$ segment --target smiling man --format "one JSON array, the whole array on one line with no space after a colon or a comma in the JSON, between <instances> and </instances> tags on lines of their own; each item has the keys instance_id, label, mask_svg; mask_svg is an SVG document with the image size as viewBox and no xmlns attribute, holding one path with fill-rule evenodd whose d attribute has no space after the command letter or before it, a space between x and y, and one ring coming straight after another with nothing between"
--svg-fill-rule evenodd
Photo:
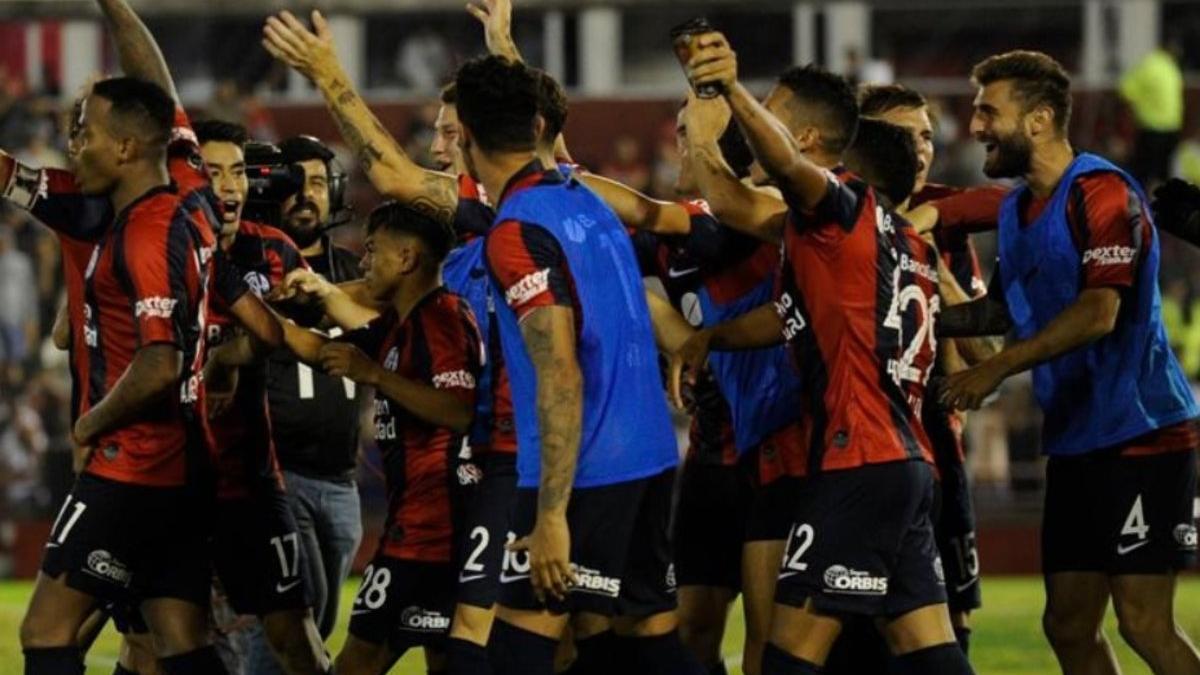
<instances>
[{"instance_id":1,"label":"smiling man","mask_svg":"<svg viewBox=\"0 0 1200 675\"><path fill-rule=\"evenodd\" d=\"M1049 457L1042 538L1047 597L1044 627L1064 672L1117 673L1117 664L1100 628L1111 596L1123 637L1157 673L1200 673L1200 657L1173 619L1175 572L1194 563L1197 544L1191 509L1196 484L1197 408L1186 379L1167 342L1160 312L1158 235L1139 183L1102 157L1073 151L1067 135L1071 106L1070 79L1059 64L1041 52L1017 51L990 57L975 67L972 76L978 88L970 131L987 149L984 171L989 177L1021 179L1000 206L998 279L1002 287L982 300L947 309L938 336L977 334L982 330L965 330L968 318L1004 332L1010 316L1017 340L983 363L948 377L941 401L959 409L978 408L1007 376L1032 368L1035 392L1046 416L1041 445Z\"/></svg>"}]
</instances>

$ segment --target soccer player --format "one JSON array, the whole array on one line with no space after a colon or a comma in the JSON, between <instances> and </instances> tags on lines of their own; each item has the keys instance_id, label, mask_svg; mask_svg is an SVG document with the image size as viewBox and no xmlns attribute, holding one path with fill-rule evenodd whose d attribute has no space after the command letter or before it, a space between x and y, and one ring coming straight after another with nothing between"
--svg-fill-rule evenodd
<instances>
[{"instance_id":1,"label":"soccer player","mask_svg":"<svg viewBox=\"0 0 1200 675\"><path fill-rule=\"evenodd\" d=\"M505 302L497 310L503 352L510 375L518 433L518 495L501 576L501 597L492 636L497 673L550 673L555 647L572 614L582 669L611 667L615 649L625 646L631 667L652 672L687 672L687 655L677 637L667 532L676 451L657 371L656 350L632 246L617 219L592 192L535 160L535 147L545 124L538 116L540 79L531 68L494 56L467 62L456 77L464 159L470 171L497 200L497 223L487 235L487 265ZM613 644L609 628L618 612L629 637Z\"/></svg>"},{"instance_id":2,"label":"soccer player","mask_svg":"<svg viewBox=\"0 0 1200 675\"><path fill-rule=\"evenodd\" d=\"M70 158L83 195L106 195L117 218L95 248L84 276L83 334L87 375L73 437L88 461L57 520L21 632L27 673L75 673L82 667L75 636L97 601L136 603L155 639L158 654L167 673L226 672L205 636L209 574L202 480L210 441L205 423L200 370L204 353L203 314L214 243L211 232L192 219L182 199L168 184L166 150L174 120L174 101L159 87L143 80L120 78L98 82L82 105L76 150ZM131 528L131 513L142 519Z\"/></svg>"},{"instance_id":3,"label":"soccer player","mask_svg":"<svg viewBox=\"0 0 1200 675\"><path fill-rule=\"evenodd\" d=\"M1047 595L1044 629L1065 672L1115 673L1117 666L1100 624L1111 597L1122 636L1156 673L1200 673L1200 656L1173 619L1175 573L1194 562L1197 544L1192 510L1196 481L1196 406L1186 379L1167 342L1160 315L1158 236L1139 184L1104 158L1074 151L1067 135L1071 107L1070 78L1055 60L1039 52L1015 51L990 57L975 66L971 77L978 88L970 131L986 147L985 174L1022 180L1004 200L999 217L999 289L983 300L947 310L943 330L950 336L1006 329L1010 317L1018 339L988 361L948 377L940 399L959 409L975 409L1010 375L1032 368L1035 392L1045 415L1041 447L1049 457L1042 543Z\"/></svg>"},{"instance_id":4,"label":"soccer player","mask_svg":"<svg viewBox=\"0 0 1200 675\"><path fill-rule=\"evenodd\" d=\"M930 440L937 465L941 497L934 521L934 531L945 572L949 608L957 639L964 652L968 650L970 632L969 613L980 607L979 560L975 540L974 514L966 473L962 415L937 404L935 400L927 400L923 408L922 421ZM934 158L933 129L928 103L920 93L898 84L864 87L860 96L860 113L864 118L881 120L908 130L913 136L918 158L918 170L912 195L908 200L908 209L964 191L927 181ZM940 228L935 231L937 248L940 254L939 285L943 307L978 299L987 293L975 250L965 228ZM995 354L1000 346L991 338L941 340L933 376L960 371ZM998 212L997 190L975 192L988 203L982 207Z\"/></svg>"},{"instance_id":5,"label":"soccer player","mask_svg":"<svg viewBox=\"0 0 1200 675\"><path fill-rule=\"evenodd\" d=\"M763 673L819 673L846 616L863 615L879 618L901 673L971 673L951 628L929 514L933 495L932 459L920 420L923 391L933 360L932 324L937 312L937 253L889 208L911 194L917 163L908 132L880 122L862 121L848 160L874 188L847 172L835 175L807 159L797 138L738 82L736 58L722 34L699 36L699 49L688 64L689 79L696 85L711 83L720 86L762 169L775 180L788 204L781 285L774 322L768 307L713 329L712 343L731 338L748 346L779 339L780 331L791 344L806 381L804 421L811 435L810 466L814 474L799 504L779 577L770 641L763 658ZM762 334L731 332L730 327L751 327Z\"/></svg>"},{"instance_id":6,"label":"soccer player","mask_svg":"<svg viewBox=\"0 0 1200 675\"><path fill-rule=\"evenodd\" d=\"M431 672L444 669L444 650L457 590L457 570L454 565L455 526L460 526L464 490L460 475L477 475L477 469L458 455L473 418L475 392L483 358L481 338L467 302L441 285L440 268L455 239L450 228L423 213L393 202L377 208L369 217L364 264L368 296L387 307L381 315L363 327L331 341L290 324L284 328L288 346L308 363L319 364L328 372L375 388L375 436L385 459L390 512L375 556L366 571L351 614L350 635L334 666L339 675L373 675L388 671L407 649L423 645Z\"/></svg>"},{"instance_id":7,"label":"soccer player","mask_svg":"<svg viewBox=\"0 0 1200 675\"><path fill-rule=\"evenodd\" d=\"M260 617L267 640L288 673L325 673L329 664L312 615L311 598L303 571L309 563L291 509L271 434L271 418L267 407L264 353L247 364L240 364L229 407L211 421L217 448L217 497L214 545L215 570L232 608L238 613ZM218 240L224 261L255 295L264 296L292 270L306 268L303 258L290 239L279 229L241 219L249 188L245 170L246 129L234 123L207 121L194 126L214 191L222 203L222 221ZM206 323L211 362L221 363L224 350L237 347L236 320L219 296L211 303Z\"/></svg>"},{"instance_id":8,"label":"soccer player","mask_svg":"<svg viewBox=\"0 0 1200 675\"><path fill-rule=\"evenodd\" d=\"M716 354L691 388L689 447L681 474L673 534L681 638L711 673L725 672L720 647L730 604L742 589L751 654L755 636L766 634L777 567L790 524L786 500L805 470L803 439L795 422L800 384L781 345L770 349ZM651 312L657 334L671 333L680 337L659 339L660 347L669 354L694 332L685 321L683 330L669 330L685 316L695 326L711 326L770 300L779 258L779 244L763 242L721 224L702 201L658 202L614 181L582 172L580 178L609 204L628 226L640 228L632 234L643 275L655 277L663 284L669 304L660 311L652 301ZM726 125L717 145L742 176L752 158L727 112L713 122ZM685 109L680 111L675 134L682 161L675 192L682 196L695 196L699 192L692 172ZM751 657L750 672L757 672L757 659Z\"/></svg>"},{"instance_id":9,"label":"soccer player","mask_svg":"<svg viewBox=\"0 0 1200 675\"><path fill-rule=\"evenodd\" d=\"M692 98L685 110L691 165L701 192L720 222L776 247L782 242L787 204L777 195L741 182L728 164L718 140L729 119L728 107L721 99L707 100ZM818 165L832 170L841 164L842 154L853 138L858 118L858 108L853 89L845 79L813 66L791 68L779 77L778 82L764 101L770 111L786 121L793 136L804 139L803 150ZM798 446L805 466L790 472L792 479L760 491L756 498L743 563L743 589L747 612L747 635L743 651L743 670L754 675L760 672L762 654L769 636L775 585L793 515L793 503L801 489L794 478L807 472L807 439ZM769 180L757 163L752 165L750 179L758 184ZM754 308L768 323L777 320L771 307ZM778 331L767 330L774 338L768 345L778 341Z\"/></svg>"}]
</instances>

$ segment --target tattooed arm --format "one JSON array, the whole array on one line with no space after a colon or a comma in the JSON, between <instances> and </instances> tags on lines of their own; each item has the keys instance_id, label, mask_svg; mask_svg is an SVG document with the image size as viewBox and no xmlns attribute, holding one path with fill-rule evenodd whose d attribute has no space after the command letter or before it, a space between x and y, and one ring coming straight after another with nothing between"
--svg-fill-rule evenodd
<instances>
[{"instance_id":1,"label":"tattooed arm","mask_svg":"<svg viewBox=\"0 0 1200 675\"><path fill-rule=\"evenodd\" d=\"M569 586L570 539L566 515L574 481L581 437L583 384L576 353L576 340L573 309L561 306L548 306L535 309L525 316L520 325L527 352L536 372L537 390L537 410L541 443L541 468L536 524L528 542L534 586L542 592L546 590L559 597L564 597Z\"/></svg>"},{"instance_id":2,"label":"tattooed arm","mask_svg":"<svg viewBox=\"0 0 1200 675\"><path fill-rule=\"evenodd\" d=\"M273 56L309 78L321 92L341 134L354 153L373 186L384 196L401 202L445 223L452 223L458 202L457 179L452 175L422 168L409 158L354 89L337 59L329 26L319 12L314 11L312 17L315 33L309 30L287 11L267 19L263 44Z\"/></svg>"},{"instance_id":3,"label":"tattooed arm","mask_svg":"<svg viewBox=\"0 0 1200 675\"><path fill-rule=\"evenodd\" d=\"M150 32L125 0L98 0L99 5L109 25L111 34L114 40L122 70L128 75L152 82L160 87L178 102L179 98L174 83L159 47Z\"/></svg>"}]
</instances>

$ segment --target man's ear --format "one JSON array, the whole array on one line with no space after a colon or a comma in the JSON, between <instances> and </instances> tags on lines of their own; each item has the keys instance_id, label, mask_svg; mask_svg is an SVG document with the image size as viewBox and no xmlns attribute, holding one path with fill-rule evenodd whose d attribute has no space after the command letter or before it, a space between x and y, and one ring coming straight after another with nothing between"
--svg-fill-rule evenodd
<instances>
[{"instance_id":1,"label":"man's ear","mask_svg":"<svg viewBox=\"0 0 1200 675\"><path fill-rule=\"evenodd\" d=\"M545 118L541 114L537 114L534 118L533 124L534 138L539 140L542 139L546 126Z\"/></svg>"},{"instance_id":2,"label":"man's ear","mask_svg":"<svg viewBox=\"0 0 1200 675\"><path fill-rule=\"evenodd\" d=\"M116 153L116 160L119 165L129 163L136 160L141 152L141 144L135 139L131 137L124 137L117 142Z\"/></svg>"},{"instance_id":3,"label":"man's ear","mask_svg":"<svg viewBox=\"0 0 1200 675\"><path fill-rule=\"evenodd\" d=\"M807 152L815 148L820 144L821 138L820 130L814 126L805 126L796 137L798 148L801 152Z\"/></svg>"},{"instance_id":4,"label":"man's ear","mask_svg":"<svg viewBox=\"0 0 1200 675\"><path fill-rule=\"evenodd\" d=\"M1055 122L1056 122L1053 110L1048 106L1042 106L1037 107L1024 116L1023 122L1025 126L1025 131L1030 138L1034 138L1040 135L1053 134L1056 129Z\"/></svg>"}]
</instances>

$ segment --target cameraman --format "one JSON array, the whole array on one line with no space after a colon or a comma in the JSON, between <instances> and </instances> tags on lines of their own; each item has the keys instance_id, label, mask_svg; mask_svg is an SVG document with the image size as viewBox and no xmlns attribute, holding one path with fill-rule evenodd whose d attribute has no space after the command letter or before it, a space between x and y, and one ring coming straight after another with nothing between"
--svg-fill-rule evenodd
<instances>
[{"instance_id":1,"label":"cameraman","mask_svg":"<svg viewBox=\"0 0 1200 675\"><path fill-rule=\"evenodd\" d=\"M322 638L327 640L335 624L341 587L346 578L363 534L355 475L359 438L360 398L352 381L331 377L298 361L289 351L274 352L269 362L267 384L274 440L306 556L315 617ZM302 189L282 203L281 228L292 238L311 269L335 284L360 278L358 255L332 244L326 231L343 210L344 177L334 170L334 153L316 138L301 135L279 143L283 163L300 165L305 175ZM263 641L256 639L252 673L268 672L264 657L270 657Z\"/></svg>"}]
</instances>

